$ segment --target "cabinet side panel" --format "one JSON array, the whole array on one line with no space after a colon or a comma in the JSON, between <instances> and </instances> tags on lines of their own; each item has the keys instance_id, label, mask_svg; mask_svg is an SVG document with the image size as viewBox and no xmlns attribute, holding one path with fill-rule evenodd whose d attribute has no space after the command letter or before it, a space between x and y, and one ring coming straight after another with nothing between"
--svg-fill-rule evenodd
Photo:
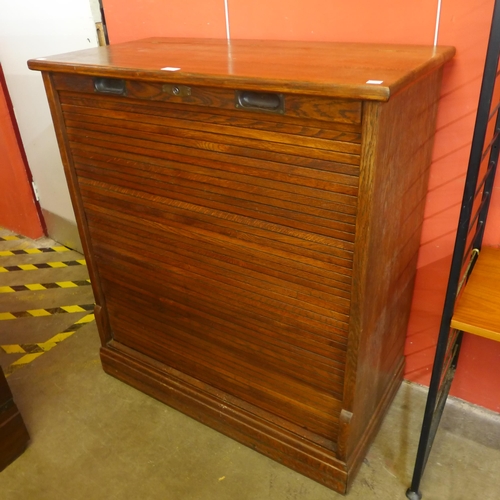
<instances>
[{"instance_id":1,"label":"cabinet side panel","mask_svg":"<svg viewBox=\"0 0 500 500\"><path fill-rule=\"evenodd\" d=\"M355 248L351 318L344 398L343 424L339 441L339 451L350 465L351 473L357 469L386 409L399 386L404 362L403 349L412 296L432 151L441 75L439 71L424 77L385 104L367 103L364 110L364 142L362 151L358 216Z\"/></svg>"},{"instance_id":2,"label":"cabinet side panel","mask_svg":"<svg viewBox=\"0 0 500 500\"><path fill-rule=\"evenodd\" d=\"M81 199L79 187L69 146L66 129L58 93L55 88L51 73L42 73L46 92L53 121L66 178L81 240L91 280L96 304L95 311L96 319L102 344L106 344L111 338L111 332L107 315L104 305L104 298L97 269L93 257L94 253L91 247L91 241L88 232L88 227Z\"/></svg>"}]
</instances>

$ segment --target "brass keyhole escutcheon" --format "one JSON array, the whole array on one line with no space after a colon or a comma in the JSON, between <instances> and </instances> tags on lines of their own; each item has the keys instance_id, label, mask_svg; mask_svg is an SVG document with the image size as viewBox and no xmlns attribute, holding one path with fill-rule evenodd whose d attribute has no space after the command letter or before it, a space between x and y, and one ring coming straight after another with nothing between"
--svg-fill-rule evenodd
<instances>
[{"instance_id":1,"label":"brass keyhole escutcheon","mask_svg":"<svg viewBox=\"0 0 500 500\"><path fill-rule=\"evenodd\" d=\"M191 95L191 88L187 86L183 85L168 84L164 84L162 87L162 91L171 95L180 97L189 96Z\"/></svg>"}]
</instances>

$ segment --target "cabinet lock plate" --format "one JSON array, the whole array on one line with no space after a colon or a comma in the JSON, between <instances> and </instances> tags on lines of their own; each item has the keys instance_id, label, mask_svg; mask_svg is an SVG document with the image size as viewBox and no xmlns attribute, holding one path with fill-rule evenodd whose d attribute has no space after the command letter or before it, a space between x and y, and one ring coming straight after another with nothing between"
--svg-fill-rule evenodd
<instances>
[{"instance_id":1,"label":"cabinet lock plate","mask_svg":"<svg viewBox=\"0 0 500 500\"><path fill-rule=\"evenodd\" d=\"M191 87L183 85L171 84L164 84L162 87L162 91L171 95L176 96L182 97L191 95Z\"/></svg>"}]
</instances>

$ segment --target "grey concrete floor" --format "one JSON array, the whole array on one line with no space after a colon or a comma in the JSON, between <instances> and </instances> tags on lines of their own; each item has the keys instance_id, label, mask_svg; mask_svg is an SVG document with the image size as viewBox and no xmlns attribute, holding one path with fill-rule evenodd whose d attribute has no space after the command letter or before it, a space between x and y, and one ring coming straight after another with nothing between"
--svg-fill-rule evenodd
<instances>
[{"instance_id":1,"label":"grey concrete floor","mask_svg":"<svg viewBox=\"0 0 500 500\"><path fill-rule=\"evenodd\" d=\"M30 434L31 441L26 451L0 474L0 499L5 500L272 500L334 500L341 496L166 406L109 376L102 371L98 357L99 341L95 323L90 321L32 361L14 370L11 365L23 355L0 353L0 365L10 374L7 379ZM449 400L421 487L425 499L497 499L500 491L500 416L456 400ZM347 499L404 499L410 480L426 395L425 389L404 382L348 495ZM0 320L0 345L43 343L71 327L80 319L88 317L85 311ZM0 313L54 307L88 303L90 286L32 292L0 293ZM83 279L85 267L43 270L0 272L0 287L20 285L19 281L34 283ZM55 245L49 241L0 241L0 250ZM0 253L0 267L7 261ZM0 229L0 237L12 234ZM27 256L17 256L23 263Z\"/></svg>"}]
</instances>

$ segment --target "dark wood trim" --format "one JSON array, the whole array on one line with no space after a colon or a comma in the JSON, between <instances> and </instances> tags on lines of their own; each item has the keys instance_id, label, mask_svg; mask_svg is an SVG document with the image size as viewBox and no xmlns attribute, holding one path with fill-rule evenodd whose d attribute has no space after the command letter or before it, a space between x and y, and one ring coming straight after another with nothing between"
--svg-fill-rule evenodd
<instances>
[{"instance_id":1,"label":"dark wood trim","mask_svg":"<svg viewBox=\"0 0 500 500\"><path fill-rule=\"evenodd\" d=\"M65 126L64 121L64 116L61 107L58 94L55 90L52 75L46 73L42 73L43 79L54 126L63 164L70 195L76 219L81 242L86 260L93 290L96 306L99 306L99 323L101 327L99 330L101 341L103 345L107 342L112 339L112 335L107 314L106 309L102 309L105 299L98 274L98 270L94 260L94 254L90 237L88 233L88 226L84 209L82 204L78 181L75 170Z\"/></svg>"},{"instance_id":2,"label":"dark wood trim","mask_svg":"<svg viewBox=\"0 0 500 500\"><path fill-rule=\"evenodd\" d=\"M26 448L29 441L29 435L21 415L12 397L12 394L8 385L2 369L0 368L0 472L13 462L17 457L23 453Z\"/></svg>"}]
</instances>

